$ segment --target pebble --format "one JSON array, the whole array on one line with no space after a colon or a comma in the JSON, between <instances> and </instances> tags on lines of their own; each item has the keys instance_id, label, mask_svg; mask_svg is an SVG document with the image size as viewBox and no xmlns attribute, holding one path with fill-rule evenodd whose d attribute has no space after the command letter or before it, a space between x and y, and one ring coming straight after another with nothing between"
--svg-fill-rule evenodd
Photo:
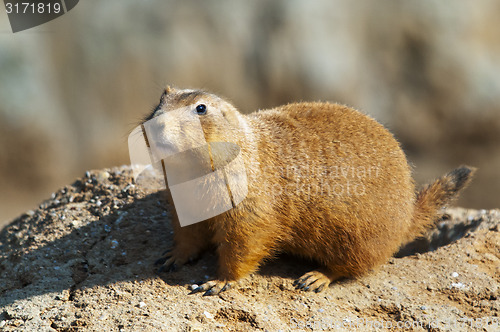
<instances>
[{"instance_id":1,"label":"pebble","mask_svg":"<svg viewBox=\"0 0 500 332\"><path fill-rule=\"evenodd\" d=\"M6 321L5 320L1 320L3 321L0 321L0 328L4 327L6 325Z\"/></svg>"},{"instance_id":2,"label":"pebble","mask_svg":"<svg viewBox=\"0 0 500 332\"><path fill-rule=\"evenodd\" d=\"M209 319L213 319L214 317L213 315L206 311L203 312L203 313L206 318Z\"/></svg>"},{"instance_id":3,"label":"pebble","mask_svg":"<svg viewBox=\"0 0 500 332\"><path fill-rule=\"evenodd\" d=\"M191 287L191 290L193 290L197 288L198 287L200 286L196 284L193 284L189 287Z\"/></svg>"},{"instance_id":4,"label":"pebble","mask_svg":"<svg viewBox=\"0 0 500 332\"><path fill-rule=\"evenodd\" d=\"M119 224L128 213L129 212L124 211L126 212L123 212L122 215L121 213L117 219L116 218L115 224Z\"/></svg>"},{"instance_id":5,"label":"pebble","mask_svg":"<svg viewBox=\"0 0 500 332\"><path fill-rule=\"evenodd\" d=\"M454 278L456 278L460 275L456 272L454 272L450 275Z\"/></svg>"},{"instance_id":6,"label":"pebble","mask_svg":"<svg viewBox=\"0 0 500 332\"><path fill-rule=\"evenodd\" d=\"M122 191L123 193L127 193L129 190L130 189L136 188L135 187L135 185L133 184L128 184Z\"/></svg>"},{"instance_id":7,"label":"pebble","mask_svg":"<svg viewBox=\"0 0 500 332\"><path fill-rule=\"evenodd\" d=\"M111 248L114 249L119 245L117 244L119 244L117 240L113 239L111 242Z\"/></svg>"},{"instance_id":8,"label":"pebble","mask_svg":"<svg viewBox=\"0 0 500 332\"><path fill-rule=\"evenodd\" d=\"M139 306L140 308L144 308L146 305L146 303L142 301L140 303L139 301Z\"/></svg>"},{"instance_id":9,"label":"pebble","mask_svg":"<svg viewBox=\"0 0 500 332\"><path fill-rule=\"evenodd\" d=\"M99 172L96 176L96 177L99 182L103 182L107 180L110 176L109 172L105 171L101 172Z\"/></svg>"},{"instance_id":10,"label":"pebble","mask_svg":"<svg viewBox=\"0 0 500 332\"><path fill-rule=\"evenodd\" d=\"M203 327L191 325L190 327L189 325L189 330L193 332L202 332L204 330Z\"/></svg>"},{"instance_id":11,"label":"pebble","mask_svg":"<svg viewBox=\"0 0 500 332\"><path fill-rule=\"evenodd\" d=\"M460 283L453 283L450 285L454 288L464 288L465 286L464 284L459 282Z\"/></svg>"}]
</instances>

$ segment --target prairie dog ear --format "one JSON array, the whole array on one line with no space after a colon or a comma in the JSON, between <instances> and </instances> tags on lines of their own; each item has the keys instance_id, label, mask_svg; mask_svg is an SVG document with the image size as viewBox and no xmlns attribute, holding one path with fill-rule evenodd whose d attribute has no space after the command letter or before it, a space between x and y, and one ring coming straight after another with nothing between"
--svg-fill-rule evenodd
<instances>
[{"instance_id":1,"label":"prairie dog ear","mask_svg":"<svg viewBox=\"0 0 500 332\"><path fill-rule=\"evenodd\" d=\"M220 110L224 118L232 125L236 127L239 126L238 111L232 108L227 107Z\"/></svg>"},{"instance_id":2,"label":"prairie dog ear","mask_svg":"<svg viewBox=\"0 0 500 332\"><path fill-rule=\"evenodd\" d=\"M176 93L179 90L177 89L176 88L169 85L168 85L166 86L164 91L165 95L168 95Z\"/></svg>"}]
</instances>

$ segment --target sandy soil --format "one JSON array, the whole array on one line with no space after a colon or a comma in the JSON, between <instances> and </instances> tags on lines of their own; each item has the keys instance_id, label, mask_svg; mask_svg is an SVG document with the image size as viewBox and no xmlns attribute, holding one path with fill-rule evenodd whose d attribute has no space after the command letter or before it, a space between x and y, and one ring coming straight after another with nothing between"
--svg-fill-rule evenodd
<instances>
[{"instance_id":1,"label":"sandy soil","mask_svg":"<svg viewBox=\"0 0 500 332\"><path fill-rule=\"evenodd\" d=\"M335 331L342 330L489 331L500 331L500 210L481 211L456 208L447 210L435 229L423 239L410 244L381 268L359 279L336 282L320 294L295 291L292 284L295 279L314 267L313 263L284 256L263 266L259 272L242 281L238 286L218 296L204 297L200 294L188 295L192 286L215 276L216 256L210 253L176 272L157 274L152 264L171 243L172 235L168 209L157 192L150 192L133 185L130 170L124 167L90 172L82 178L55 193L36 210L27 212L7 225L0 234L0 329L7 331L79 331L86 330L133 331L140 330L161 331Z\"/></svg>"}]
</instances>

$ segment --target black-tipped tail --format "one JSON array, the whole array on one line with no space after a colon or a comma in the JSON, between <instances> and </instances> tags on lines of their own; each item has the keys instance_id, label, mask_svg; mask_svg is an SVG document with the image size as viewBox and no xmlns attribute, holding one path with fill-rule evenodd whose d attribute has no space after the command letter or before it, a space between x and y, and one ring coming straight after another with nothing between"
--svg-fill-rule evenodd
<instances>
[{"instance_id":1,"label":"black-tipped tail","mask_svg":"<svg viewBox=\"0 0 500 332\"><path fill-rule=\"evenodd\" d=\"M427 229L433 225L439 209L448 204L458 197L459 192L463 190L470 182L477 168L462 165L430 184L424 187L417 195L415 206L415 210L412 225L409 231L407 240L410 240L422 234Z\"/></svg>"}]
</instances>

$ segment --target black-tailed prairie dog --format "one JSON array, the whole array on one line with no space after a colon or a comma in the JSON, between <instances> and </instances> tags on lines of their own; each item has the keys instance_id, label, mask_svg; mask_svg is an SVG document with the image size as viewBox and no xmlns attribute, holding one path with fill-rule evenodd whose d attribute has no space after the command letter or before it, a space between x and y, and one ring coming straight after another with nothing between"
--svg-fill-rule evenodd
<instances>
[{"instance_id":1,"label":"black-tailed prairie dog","mask_svg":"<svg viewBox=\"0 0 500 332\"><path fill-rule=\"evenodd\" d=\"M158 262L163 270L176 268L195 258L208 249L215 248L218 255L218 278L205 283L193 291L213 295L228 289L234 282L257 270L262 261L284 252L310 259L318 263L319 268L304 275L295 282L296 288L319 292L338 278L360 276L387 261L402 245L418 236L435 222L440 208L451 201L469 183L475 168L461 166L416 192L410 167L400 145L390 132L372 118L343 105L315 102L295 103L243 115L227 101L215 95L199 90L183 90L167 87L158 106L144 121L181 109L197 116L206 142L233 142L239 146L248 188L244 199L227 211L203 221L182 228L174 212L174 245ZM162 139L173 146L183 143L189 134L182 130L182 121L177 121L175 126L164 123Z\"/></svg>"}]
</instances>

